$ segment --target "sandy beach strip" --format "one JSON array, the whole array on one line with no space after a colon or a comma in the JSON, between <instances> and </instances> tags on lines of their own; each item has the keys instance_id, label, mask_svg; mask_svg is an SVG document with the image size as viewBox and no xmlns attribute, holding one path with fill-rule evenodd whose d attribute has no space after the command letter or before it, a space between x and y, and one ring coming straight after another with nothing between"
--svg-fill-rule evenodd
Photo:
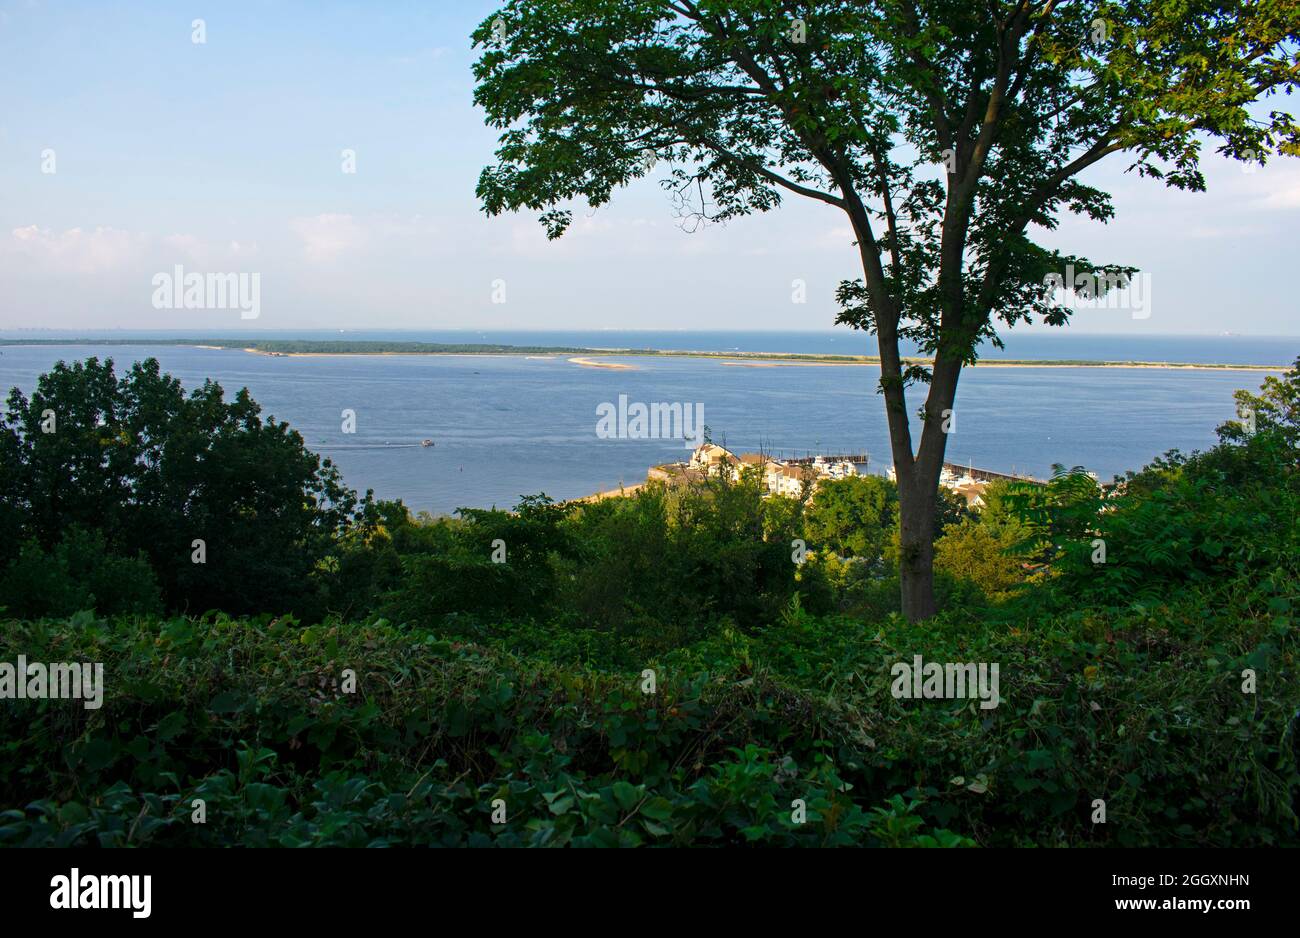
<instances>
[{"instance_id":1,"label":"sandy beach strip","mask_svg":"<svg viewBox=\"0 0 1300 938\"><path fill-rule=\"evenodd\" d=\"M637 366L619 362L615 362L597 361L589 358L580 357L568 358L569 363L577 364L584 367L597 368L620 370L636 370Z\"/></svg>"},{"instance_id":2,"label":"sandy beach strip","mask_svg":"<svg viewBox=\"0 0 1300 938\"><path fill-rule=\"evenodd\" d=\"M254 347L245 347L243 352L270 357L297 358L387 357L436 357L449 358L453 357L466 358L514 358L523 357L519 353L497 352L437 352L423 351L415 352L393 351L350 351L328 352L284 352L271 349L262 349ZM526 357L554 358L557 356L527 356Z\"/></svg>"},{"instance_id":3,"label":"sandy beach strip","mask_svg":"<svg viewBox=\"0 0 1300 938\"><path fill-rule=\"evenodd\" d=\"M615 489L600 492L587 496L570 500L576 503L585 503L596 502L610 498L632 495L642 488L648 483L644 482L625 486Z\"/></svg>"},{"instance_id":4,"label":"sandy beach strip","mask_svg":"<svg viewBox=\"0 0 1300 938\"><path fill-rule=\"evenodd\" d=\"M827 367L842 366L853 366L874 365L878 366L879 362L863 361L813 361L791 360L780 360L776 361L721 361L722 365L726 366L760 368L769 368L795 366ZM701 357L699 356L682 356L686 357Z\"/></svg>"}]
</instances>

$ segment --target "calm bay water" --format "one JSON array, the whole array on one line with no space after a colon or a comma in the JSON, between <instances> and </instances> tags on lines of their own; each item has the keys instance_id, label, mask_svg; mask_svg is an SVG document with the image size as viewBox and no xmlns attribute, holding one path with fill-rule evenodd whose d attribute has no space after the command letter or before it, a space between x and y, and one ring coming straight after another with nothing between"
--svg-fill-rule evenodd
<instances>
[{"instance_id":1,"label":"calm bay water","mask_svg":"<svg viewBox=\"0 0 1300 938\"><path fill-rule=\"evenodd\" d=\"M680 440L604 440L595 435L597 406L626 394L629 401L701 403L714 440L740 452L761 447L777 453L868 451L875 472L889 465L887 429L874 366L742 367L689 358L614 358L634 367L622 370L581 367L561 357L491 356L369 356L271 357L236 351L180 347L10 346L0 349L0 385L31 390L38 375L58 360L111 356L119 365L152 356L189 388L212 376L230 393L246 385L266 414L291 422L311 448L335 460L351 487L402 500L412 509L444 514L458 507L512 507L521 495L540 492L565 499L643 481L649 465L685 458L687 450ZM956 434L949 439L949 460L991 469L1047 476L1053 463L1085 466L1107 479L1176 446L1186 451L1213 445L1215 426L1233 416L1232 390L1258 387L1264 373L1115 368L989 367L965 372L958 397ZM1300 340L1276 340L1266 353L1283 363L1300 351ZM558 333L520 333L512 341L549 345L571 344ZM357 412L357 433L341 433L341 410ZM418 332L420 341L467 341L465 332L453 340ZM1159 356L1159 360L1233 361L1220 353L1216 359ZM1060 357L1087 358L1076 346L1061 348ZM619 341L571 340L574 345L625 345ZM728 349L755 341L732 332ZM827 351L786 345L769 351ZM431 449L418 445L424 437L436 441ZM1101 358L1119 358L1113 345Z\"/></svg>"}]
</instances>

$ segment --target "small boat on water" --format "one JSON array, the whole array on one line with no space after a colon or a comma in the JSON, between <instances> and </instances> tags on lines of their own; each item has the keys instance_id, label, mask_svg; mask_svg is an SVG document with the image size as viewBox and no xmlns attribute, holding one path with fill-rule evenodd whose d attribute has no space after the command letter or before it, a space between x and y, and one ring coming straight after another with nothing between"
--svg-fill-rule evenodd
<instances>
[{"instance_id":1,"label":"small boat on water","mask_svg":"<svg viewBox=\"0 0 1300 938\"><path fill-rule=\"evenodd\" d=\"M424 439L421 443L421 447L430 447L434 446L433 440L429 439Z\"/></svg>"}]
</instances>

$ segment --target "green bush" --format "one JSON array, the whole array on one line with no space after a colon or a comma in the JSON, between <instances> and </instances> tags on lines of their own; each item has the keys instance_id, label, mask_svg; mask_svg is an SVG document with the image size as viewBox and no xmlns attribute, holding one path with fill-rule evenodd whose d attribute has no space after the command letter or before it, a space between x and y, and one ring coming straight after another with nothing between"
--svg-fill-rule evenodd
<instances>
[{"instance_id":1,"label":"green bush","mask_svg":"<svg viewBox=\"0 0 1300 938\"><path fill-rule=\"evenodd\" d=\"M66 617L83 610L96 610L106 615L159 613L162 608L160 589L149 563L142 554L130 559L108 554L102 534L75 526L50 550L44 550L36 540L30 540L22 546L19 554L0 575L0 595L9 614L28 618Z\"/></svg>"}]
</instances>

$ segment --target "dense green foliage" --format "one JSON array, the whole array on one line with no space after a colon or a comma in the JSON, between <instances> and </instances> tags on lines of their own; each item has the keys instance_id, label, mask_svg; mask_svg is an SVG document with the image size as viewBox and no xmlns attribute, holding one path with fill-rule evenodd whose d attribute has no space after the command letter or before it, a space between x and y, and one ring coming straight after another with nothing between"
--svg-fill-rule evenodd
<instances>
[{"instance_id":1,"label":"dense green foliage","mask_svg":"<svg viewBox=\"0 0 1300 938\"><path fill-rule=\"evenodd\" d=\"M888 534L892 530L897 513L897 498L894 486L879 476L848 477L832 485L824 486L814 494L807 512L807 528L809 536L816 542L841 555L860 557L870 562L878 562L883 558L888 547Z\"/></svg>"},{"instance_id":2,"label":"dense green foliage","mask_svg":"<svg viewBox=\"0 0 1300 938\"><path fill-rule=\"evenodd\" d=\"M60 538L32 527L0 579L0 661L103 661L107 685L101 710L70 700L7 701L0 711L0 844L309 845L1261 845L1297 843L1300 790L1296 608L1300 608L1300 461L1286 404L1300 385L1298 368L1254 397L1254 432L1225 425L1221 444L1202 454L1171 453L1112 487L1065 469L1046 487L990 486L982 509L948 518L939 541L941 614L918 624L899 616L890 486L881 479L826 482L809 501L765 497L751 476L574 505L529 498L514 512L464 510L456 519L413 518L398 504L364 501L324 544L304 538L319 614L178 615L149 552L106 551L138 503L119 489L94 528L71 522ZM890 667L913 659L1000 664L999 706L984 710L975 699L896 699ZM97 369L65 370L87 383L109 385ZM1094 823L1096 800L1105 801L1106 823ZM103 486L101 472L68 477Z\"/></svg>"},{"instance_id":3,"label":"dense green foliage","mask_svg":"<svg viewBox=\"0 0 1300 938\"><path fill-rule=\"evenodd\" d=\"M60 362L40 378L30 400L14 388L0 424L0 566L20 557L67 556L79 550L64 541L80 531L96 531L106 553L123 560L116 568L123 576L140 569L143 578L128 591L143 596L160 587L168 607L199 612L214 608L236 613L312 608L317 599L313 573L359 508L356 495L344 486L333 464L307 451L299 434L283 422L264 419L245 388L228 402L221 387L210 380L186 396L178 380L161 373L155 358L136 364L119 379L110 361ZM60 614L60 590L42 591L0 601L29 614ZM84 564L65 565L71 591L94 592L90 580L106 580ZM124 561L147 556L151 574ZM42 608L40 595L50 595L52 605Z\"/></svg>"}]
</instances>

